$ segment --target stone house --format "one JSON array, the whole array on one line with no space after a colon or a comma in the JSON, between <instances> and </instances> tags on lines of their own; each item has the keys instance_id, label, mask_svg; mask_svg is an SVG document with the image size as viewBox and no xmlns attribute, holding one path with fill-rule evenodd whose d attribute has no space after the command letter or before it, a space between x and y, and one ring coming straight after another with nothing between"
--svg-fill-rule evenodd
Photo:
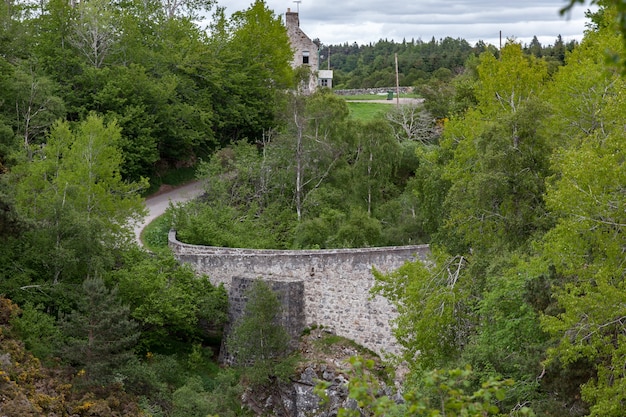
<instances>
[{"instance_id":1,"label":"stone house","mask_svg":"<svg viewBox=\"0 0 626 417\"><path fill-rule=\"evenodd\" d=\"M294 53L292 64L293 69L302 66L309 66L311 73L308 85L304 86L305 93L311 93L320 85L332 87L332 71L327 70L320 74L319 63L320 59L318 45L311 40L300 28L299 13L290 11L292 10L288 8L285 17L285 22L289 39Z\"/></svg>"}]
</instances>

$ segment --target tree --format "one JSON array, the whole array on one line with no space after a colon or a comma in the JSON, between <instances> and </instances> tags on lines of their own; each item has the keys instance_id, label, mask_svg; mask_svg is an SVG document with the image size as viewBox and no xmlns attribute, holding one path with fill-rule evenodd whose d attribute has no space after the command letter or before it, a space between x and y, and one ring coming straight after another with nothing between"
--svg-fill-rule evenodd
<instances>
[{"instance_id":1,"label":"tree","mask_svg":"<svg viewBox=\"0 0 626 417\"><path fill-rule=\"evenodd\" d=\"M541 44L537 38L538 37L534 36L531 42L527 47L528 52L534 56L540 59L543 55L543 49Z\"/></svg>"},{"instance_id":2,"label":"tree","mask_svg":"<svg viewBox=\"0 0 626 417\"><path fill-rule=\"evenodd\" d=\"M87 278L82 285L82 289L79 293L76 310L61 319L61 330L66 340L60 351L64 360L84 370L84 376L89 383L108 383L117 370L134 356L133 350L139 337L138 326L129 316L130 310L127 306L122 305L117 297L117 289L108 290L101 278Z\"/></svg>"},{"instance_id":3,"label":"tree","mask_svg":"<svg viewBox=\"0 0 626 417\"><path fill-rule=\"evenodd\" d=\"M558 116L554 125L555 131L564 130L564 137L559 139L560 146L552 160L555 174L549 181L545 200L556 219L556 225L542 238L540 256L545 268L553 270L555 310L546 311L542 319L542 327L559 343L549 352L549 363L566 368L580 367L586 371L581 391L582 397L590 406L590 416L620 416L626 377L622 368L625 335L623 322L625 293L623 282L624 212L618 208L625 205L623 187L625 171L621 149L625 146L621 115L626 109L622 94L625 82L605 60L605 50L616 50L621 39L610 25L611 13L601 16L610 22L597 21L598 29L588 33L580 46L568 57L567 64L557 75L555 86L560 95L550 95L552 105ZM578 76L585 71L581 80L574 77L576 71Z\"/></svg>"},{"instance_id":4,"label":"tree","mask_svg":"<svg viewBox=\"0 0 626 417\"><path fill-rule=\"evenodd\" d=\"M432 265L428 266L419 261L408 262L397 270L386 274L374 270L376 284L371 291L389 299L398 310L399 315L395 322L394 335L403 348L403 357L413 370L424 370L442 366L458 355L468 339L468 334L471 330L467 317L470 311L467 298L471 289L467 273L467 260L463 255L451 256L443 252L435 252Z\"/></svg>"},{"instance_id":5,"label":"tree","mask_svg":"<svg viewBox=\"0 0 626 417\"><path fill-rule=\"evenodd\" d=\"M105 120L116 121L122 131L119 146L122 151L123 163L120 169L124 179L134 181L140 180L142 176L147 177L154 174L154 165L161 158L168 156L169 151L159 152L159 148L164 148L165 125L169 123L165 114L175 99L175 90L176 81L170 77L163 79L155 79L148 74L146 68L136 64L125 66L117 66L100 70L92 69L85 72L93 72L93 78L99 80L89 97L91 107L100 114L104 115ZM178 141L178 137L169 137L167 141L178 142L178 152L189 146Z\"/></svg>"},{"instance_id":6,"label":"tree","mask_svg":"<svg viewBox=\"0 0 626 417\"><path fill-rule=\"evenodd\" d=\"M15 123L15 132L22 138L24 147L30 159L32 158L33 146L43 143L46 131L52 124L56 120L64 114L64 103L57 94L57 86L47 77L37 74L33 64L15 68L11 87L12 97L6 97L14 103L12 111L18 114Z\"/></svg>"},{"instance_id":7,"label":"tree","mask_svg":"<svg viewBox=\"0 0 626 417\"><path fill-rule=\"evenodd\" d=\"M439 133L433 117L419 105L403 105L394 109L386 114L386 117L394 131L394 135L398 141L409 140L416 140L424 143L428 143L432 141L437 137Z\"/></svg>"},{"instance_id":8,"label":"tree","mask_svg":"<svg viewBox=\"0 0 626 417\"><path fill-rule=\"evenodd\" d=\"M73 30L73 34L69 39L71 44L86 58L89 65L98 68L102 67L106 58L110 55L112 49L116 41L117 30L114 16L111 9L111 3L107 0L91 0L87 2L81 2L76 5L78 16Z\"/></svg>"},{"instance_id":9,"label":"tree","mask_svg":"<svg viewBox=\"0 0 626 417\"><path fill-rule=\"evenodd\" d=\"M72 131L68 122L58 122L52 127L46 146L36 153L32 161L24 161L13 169L10 176L15 188L16 212L38 225L22 235L25 248L21 258L34 272L31 278L34 282L8 283L12 293L25 286L43 284L52 286L80 282L86 277L97 276L114 264L114 252L134 241L132 222L140 217L144 210L138 192L146 186L146 182L128 183L123 181L120 174L121 153L117 145L120 139L120 130L113 122L106 126L98 116L91 115ZM60 290L59 299L65 299L64 292ZM28 279L26 274L19 279Z\"/></svg>"},{"instance_id":10,"label":"tree","mask_svg":"<svg viewBox=\"0 0 626 417\"><path fill-rule=\"evenodd\" d=\"M309 96L295 94L290 98L288 131L276 140L278 146L284 146L289 153L282 154L283 162L293 168L294 194L295 208L299 222L303 219L306 200L316 190L321 186L341 159L346 154L345 122L348 115L348 110L345 101L324 90L320 90Z\"/></svg>"},{"instance_id":11,"label":"tree","mask_svg":"<svg viewBox=\"0 0 626 417\"><path fill-rule=\"evenodd\" d=\"M500 61L490 54L483 54L478 70L481 85L475 90L479 105L446 125L442 146L453 152L453 156L446 165L444 178L450 181L451 186L446 198L446 208L451 211L445 221L451 243L457 235L475 250L495 247L493 239L498 239L499 244L513 248L520 244L537 230L546 226L540 220L545 218L542 200L544 178L549 174L547 142L540 129L542 117L546 114L538 97L547 74L546 66L532 57L525 58L518 44L509 44L503 49Z\"/></svg>"},{"instance_id":12,"label":"tree","mask_svg":"<svg viewBox=\"0 0 626 417\"><path fill-rule=\"evenodd\" d=\"M198 341L205 341L220 333L227 318L227 293L223 286L214 287L206 276L198 277L189 267L180 265L173 256L166 254L155 254L151 256L141 252L128 252L124 258L124 266L110 274L110 279L119 289L119 298L129 306L131 317L139 323L142 334L140 341L142 350L154 352L169 352L181 342L188 345Z\"/></svg>"},{"instance_id":13,"label":"tree","mask_svg":"<svg viewBox=\"0 0 626 417\"><path fill-rule=\"evenodd\" d=\"M268 284L261 280L256 280L246 293L247 300L243 315L238 321L234 323L226 344L228 351L238 365L244 367L246 374L253 385L264 385L270 383L273 378L283 379L289 376L289 372L285 372L285 365L289 363L284 361L289 351L290 336L287 332L278 322L281 311L281 305L277 296Z\"/></svg>"},{"instance_id":14,"label":"tree","mask_svg":"<svg viewBox=\"0 0 626 417\"><path fill-rule=\"evenodd\" d=\"M197 20L205 13L209 12L215 3L215 0L152 0L150 3L155 9L159 9L159 12L163 14L166 19L171 20L176 18L181 19Z\"/></svg>"},{"instance_id":15,"label":"tree","mask_svg":"<svg viewBox=\"0 0 626 417\"><path fill-rule=\"evenodd\" d=\"M614 55L611 57L616 61L621 61L623 66L626 65L626 60L624 56L626 53L626 1L622 0L591 0L589 4L597 4L601 6L600 19L606 13L613 17L614 21L612 23L610 18L603 23L606 25L617 25L618 29L621 33L622 41L622 57ZM569 4L561 9L560 12L562 15L570 12L577 3L586 3L586 0L569 0ZM614 52L613 50L608 53Z\"/></svg>"},{"instance_id":16,"label":"tree","mask_svg":"<svg viewBox=\"0 0 626 417\"><path fill-rule=\"evenodd\" d=\"M606 65L606 51L619 49L620 37L612 30L608 28L587 33L580 46L568 55L566 66L562 67L554 77L554 82L547 85L545 97L554 115L550 124L546 126L547 134L551 136L556 145L567 147L576 145L578 138L589 135L602 134L611 129L612 119L607 118L608 113L601 111L607 100L619 94L619 74L615 73L611 67Z\"/></svg>"},{"instance_id":17,"label":"tree","mask_svg":"<svg viewBox=\"0 0 626 417\"><path fill-rule=\"evenodd\" d=\"M248 9L234 13L228 25L228 37L227 48L220 47L220 43L216 44L219 59L228 64L223 73L223 95L216 95L215 99L224 104L215 109L220 116L220 135L227 141L247 138L251 140L259 138L263 132L275 127L274 119L277 111L277 93L292 85L292 72L290 64L293 55L285 27L278 16L271 11L263 0L255 0Z\"/></svg>"},{"instance_id":18,"label":"tree","mask_svg":"<svg viewBox=\"0 0 626 417\"><path fill-rule=\"evenodd\" d=\"M366 201L366 214L371 215L377 203L381 203L384 199L384 193L390 193L389 188L393 188L390 181L400 152L400 147L398 141L394 139L388 126L377 121L354 125L352 128L356 137L356 151L353 156L354 162L352 161L354 190L358 196L359 202Z\"/></svg>"},{"instance_id":19,"label":"tree","mask_svg":"<svg viewBox=\"0 0 626 417\"><path fill-rule=\"evenodd\" d=\"M543 321L544 328L556 337L559 343L550 353L550 357L567 364L586 359L598 376L582 386L582 397L590 404L592 416L619 416L622 412L622 405L625 400L626 374L622 365L626 346L625 304L626 294L623 272L626 218L623 208L626 204L624 189L626 178L626 168L622 151L626 145L626 138L620 121L615 128L583 137L579 144L560 152L554 160L558 176L553 177L547 192L547 204L559 218L556 226L547 233L543 240L542 251L548 265L552 265L561 278L554 295L561 310L558 314L544 315ZM626 103L620 94L603 101L601 113L609 120L616 120L626 109ZM619 79L618 88L624 88L623 80Z\"/></svg>"}]
</instances>

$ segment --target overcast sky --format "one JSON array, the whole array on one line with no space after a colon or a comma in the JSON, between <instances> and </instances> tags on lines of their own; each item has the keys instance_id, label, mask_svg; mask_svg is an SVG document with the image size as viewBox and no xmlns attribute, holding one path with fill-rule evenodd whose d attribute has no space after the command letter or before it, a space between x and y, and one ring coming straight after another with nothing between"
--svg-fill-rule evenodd
<instances>
[{"instance_id":1,"label":"overcast sky","mask_svg":"<svg viewBox=\"0 0 626 417\"><path fill-rule=\"evenodd\" d=\"M584 14L588 6L577 6L569 18L559 16L559 9L568 4L566 0L359 0L303 0L298 4L291 0L266 0L266 4L278 15L283 15L289 7L293 12L299 8L301 29L312 39L318 38L325 44L359 43L364 44L384 39L399 41L417 39L428 41L434 36L437 40L446 37L463 38L473 45L479 40L498 46L501 30L503 43L510 37L527 44L536 35L543 45L552 44L560 33L565 41L582 39L586 21ZM248 8L252 0L218 0L219 5L226 7L227 14Z\"/></svg>"}]
</instances>

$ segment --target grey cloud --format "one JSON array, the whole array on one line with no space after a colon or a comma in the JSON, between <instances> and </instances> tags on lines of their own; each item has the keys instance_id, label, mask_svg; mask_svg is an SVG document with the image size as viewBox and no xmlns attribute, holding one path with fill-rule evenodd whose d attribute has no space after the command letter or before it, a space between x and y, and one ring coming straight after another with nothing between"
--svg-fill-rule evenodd
<instances>
[{"instance_id":1,"label":"grey cloud","mask_svg":"<svg viewBox=\"0 0 626 417\"><path fill-rule=\"evenodd\" d=\"M416 0L410 1L384 0L302 0L299 4L289 0L266 0L266 4L278 15L284 14L289 7L293 11L299 8L302 29L313 38L320 38L325 44L351 43L355 41L360 44L374 42L381 39L396 40L419 38L428 40L434 37L438 39L448 37L463 38L473 43L480 39L496 45L500 30L504 37L513 37L526 43L535 35L544 43L552 43L559 33L565 38L581 39L585 28L584 13L586 8L582 6L576 7L570 19L559 16L559 10L566 4L565 0L538 0L510 2L506 0ZM232 12L247 8L252 1L240 0L221 0L220 4L227 7L227 11Z\"/></svg>"}]
</instances>

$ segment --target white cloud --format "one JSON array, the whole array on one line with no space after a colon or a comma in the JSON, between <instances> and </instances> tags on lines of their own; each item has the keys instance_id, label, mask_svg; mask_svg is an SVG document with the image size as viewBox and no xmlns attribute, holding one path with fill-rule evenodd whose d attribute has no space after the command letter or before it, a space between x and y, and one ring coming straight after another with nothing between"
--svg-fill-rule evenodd
<instances>
[{"instance_id":1,"label":"white cloud","mask_svg":"<svg viewBox=\"0 0 626 417\"><path fill-rule=\"evenodd\" d=\"M473 44L479 40L498 46L500 31L504 42L507 38L514 38L526 44L535 36L544 44L551 44L560 33L566 42L572 39L581 40L584 32L586 20L584 16L587 6L577 6L569 18L559 16L559 10L568 3L564 0L527 0L512 2L505 0L404 0L302 0L299 4L289 0L266 0L266 4L278 15L284 14L289 7L293 11L299 8L301 27L312 38L318 38L325 44L359 43L364 44L384 39L399 41L414 39L430 40L433 36L437 39L448 37L462 38ZM229 13L249 7L251 0L220 0L220 5L225 6Z\"/></svg>"}]
</instances>

